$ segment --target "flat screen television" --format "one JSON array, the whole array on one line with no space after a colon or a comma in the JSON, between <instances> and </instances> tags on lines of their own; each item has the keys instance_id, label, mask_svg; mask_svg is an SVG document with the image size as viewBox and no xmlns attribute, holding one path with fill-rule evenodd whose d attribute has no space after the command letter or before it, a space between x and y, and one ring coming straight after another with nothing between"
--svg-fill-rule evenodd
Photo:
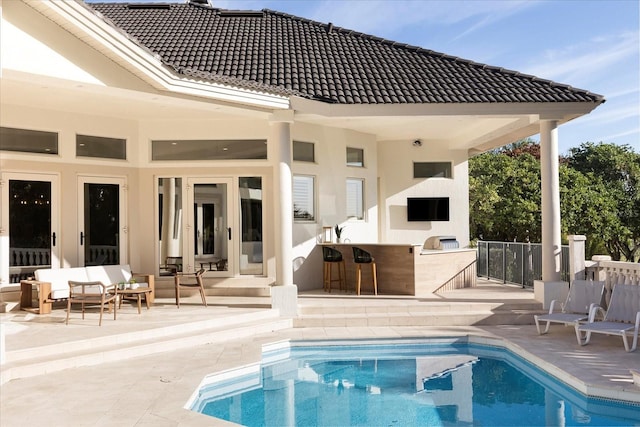
<instances>
[{"instance_id":1,"label":"flat screen television","mask_svg":"<svg viewBox=\"0 0 640 427\"><path fill-rule=\"evenodd\" d=\"M407 221L449 221L450 214L448 197L430 197L428 198L407 198Z\"/></svg>"}]
</instances>

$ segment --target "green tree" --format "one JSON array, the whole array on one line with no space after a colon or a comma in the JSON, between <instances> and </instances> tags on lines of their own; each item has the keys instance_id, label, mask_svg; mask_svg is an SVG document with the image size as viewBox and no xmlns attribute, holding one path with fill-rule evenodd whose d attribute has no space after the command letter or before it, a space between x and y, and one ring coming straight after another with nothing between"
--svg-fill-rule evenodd
<instances>
[{"instance_id":1,"label":"green tree","mask_svg":"<svg viewBox=\"0 0 640 427\"><path fill-rule=\"evenodd\" d=\"M607 253L615 260L637 261L640 254L640 156L627 146L586 143L571 150L569 156L560 159L559 175L563 241L570 234L583 234L587 236L586 256ZM470 200L470 223L471 239L541 242L541 237L539 145L534 141L526 139L475 157L469 160Z\"/></svg>"},{"instance_id":2,"label":"green tree","mask_svg":"<svg viewBox=\"0 0 640 427\"><path fill-rule=\"evenodd\" d=\"M562 235L579 234L587 236L586 258L590 259L595 254L609 254L606 244L609 237L619 226L619 218L614 214L615 208L615 202L602 181L596 179L590 174L585 174L570 167L565 163L560 165L559 170L561 213L561 227Z\"/></svg>"},{"instance_id":3,"label":"green tree","mask_svg":"<svg viewBox=\"0 0 640 427\"><path fill-rule=\"evenodd\" d=\"M630 146L605 143L597 143L588 142L571 149L566 161L569 167L587 176L592 186L597 188L603 199L609 199L597 207L601 228L591 228L593 238L601 237L610 255L616 260L625 260L636 262L640 257L640 153L635 153Z\"/></svg>"},{"instance_id":4,"label":"green tree","mask_svg":"<svg viewBox=\"0 0 640 427\"><path fill-rule=\"evenodd\" d=\"M541 233L540 196L540 171L539 164L535 157L526 152L514 156L508 151L499 150L480 154L469 161L470 211L471 239L478 239L508 241L539 241Z\"/></svg>"}]
</instances>

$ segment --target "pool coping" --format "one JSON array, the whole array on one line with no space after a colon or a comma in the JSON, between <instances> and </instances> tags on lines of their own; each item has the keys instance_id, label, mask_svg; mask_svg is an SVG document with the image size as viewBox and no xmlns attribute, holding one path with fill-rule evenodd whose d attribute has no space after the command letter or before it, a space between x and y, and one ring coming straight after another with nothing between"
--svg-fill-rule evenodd
<instances>
[{"instance_id":1,"label":"pool coping","mask_svg":"<svg viewBox=\"0 0 640 427\"><path fill-rule=\"evenodd\" d=\"M513 355L532 365L586 398L592 398L616 401L634 406L640 404L640 392L589 384L570 374L559 367L528 351L508 338L475 334L462 334L449 336L386 338L345 338L323 339L305 339L289 338L262 344L262 355L260 361L211 373L205 376L183 407L188 410L198 412L195 408L201 390L214 384L232 380L237 377L250 374L259 376L262 366L274 360L280 360L276 357L268 358L273 353L297 347L357 346L370 345L385 345L398 344L402 345L429 344L471 344L492 347L508 351Z\"/></svg>"}]
</instances>

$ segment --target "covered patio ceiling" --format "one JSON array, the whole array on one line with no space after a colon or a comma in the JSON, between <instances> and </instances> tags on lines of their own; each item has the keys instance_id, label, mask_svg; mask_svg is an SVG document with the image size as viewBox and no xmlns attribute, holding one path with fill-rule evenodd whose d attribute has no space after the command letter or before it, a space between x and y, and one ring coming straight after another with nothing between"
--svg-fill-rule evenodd
<instances>
[{"instance_id":1,"label":"covered patio ceiling","mask_svg":"<svg viewBox=\"0 0 640 427\"><path fill-rule=\"evenodd\" d=\"M227 104L208 99L155 92L142 92L42 77L34 79L33 75L26 75L13 71L7 71L1 80L0 90L2 103L20 106L34 106L72 113L112 117L128 120L177 120L246 119L267 120L272 110ZM374 135L378 141L421 140L426 143L437 144L449 149L466 150L473 154L503 145L534 134L538 132L538 115L532 114L495 115L461 114L421 114L416 106L412 115L394 115L393 111L372 114L356 112L352 115L348 111L341 111L340 115L326 116L313 112L296 111L295 122L300 122L346 129ZM302 103L301 108L309 107L307 103Z\"/></svg>"}]
</instances>

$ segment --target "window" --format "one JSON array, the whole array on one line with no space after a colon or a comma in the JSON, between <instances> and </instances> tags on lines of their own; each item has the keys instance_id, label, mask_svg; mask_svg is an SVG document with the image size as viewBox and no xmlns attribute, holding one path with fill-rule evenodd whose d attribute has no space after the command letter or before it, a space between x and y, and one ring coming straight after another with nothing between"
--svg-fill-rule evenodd
<instances>
[{"instance_id":1,"label":"window","mask_svg":"<svg viewBox=\"0 0 640 427\"><path fill-rule=\"evenodd\" d=\"M267 159L267 149L266 140L158 140L152 142L152 160L225 160L248 159Z\"/></svg>"},{"instance_id":2,"label":"window","mask_svg":"<svg viewBox=\"0 0 640 427\"><path fill-rule=\"evenodd\" d=\"M364 167L364 150L359 148L347 147L346 151L347 159L347 166Z\"/></svg>"},{"instance_id":3,"label":"window","mask_svg":"<svg viewBox=\"0 0 640 427\"><path fill-rule=\"evenodd\" d=\"M414 178L434 178L432 177L451 178L452 176L452 170L450 162L413 162L414 174Z\"/></svg>"},{"instance_id":4,"label":"window","mask_svg":"<svg viewBox=\"0 0 640 427\"><path fill-rule=\"evenodd\" d=\"M298 161L311 162L315 162L314 145L313 143L304 142L298 141L293 141L293 160Z\"/></svg>"},{"instance_id":5,"label":"window","mask_svg":"<svg viewBox=\"0 0 640 427\"><path fill-rule=\"evenodd\" d=\"M360 220L364 219L364 179L347 179L346 184L346 212L347 218Z\"/></svg>"},{"instance_id":6,"label":"window","mask_svg":"<svg viewBox=\"0 0 640 427\"><path fill-rule=\"evenodd\" d=\"M92 157L116 159L126 160L126 140L124 139L109 138L83 135L76 135L76 156L81 157Z\"/></svg>"},{"instance_id":7,"label":"window","mask_svg":"<svg viewBox=\"0 0 640 427\"><path fill-rule=\"evenodd\" d=\"M301 221L315 221L315 205L314 201L315 197L315 180L313 176L293 175L293 198L294 220Z\"/></svg>"},{"instance_id":8,"label":"window","mask_svg":"<svg viewBox=\"0 0 640 427\"><path fill-rule=\"evenodd\" d=\"M46 132L12 128L4 127L0 127L0 150L9 151L48 154L58 154L58 134L53 132Z\"/></svg>"}]
</instances>

